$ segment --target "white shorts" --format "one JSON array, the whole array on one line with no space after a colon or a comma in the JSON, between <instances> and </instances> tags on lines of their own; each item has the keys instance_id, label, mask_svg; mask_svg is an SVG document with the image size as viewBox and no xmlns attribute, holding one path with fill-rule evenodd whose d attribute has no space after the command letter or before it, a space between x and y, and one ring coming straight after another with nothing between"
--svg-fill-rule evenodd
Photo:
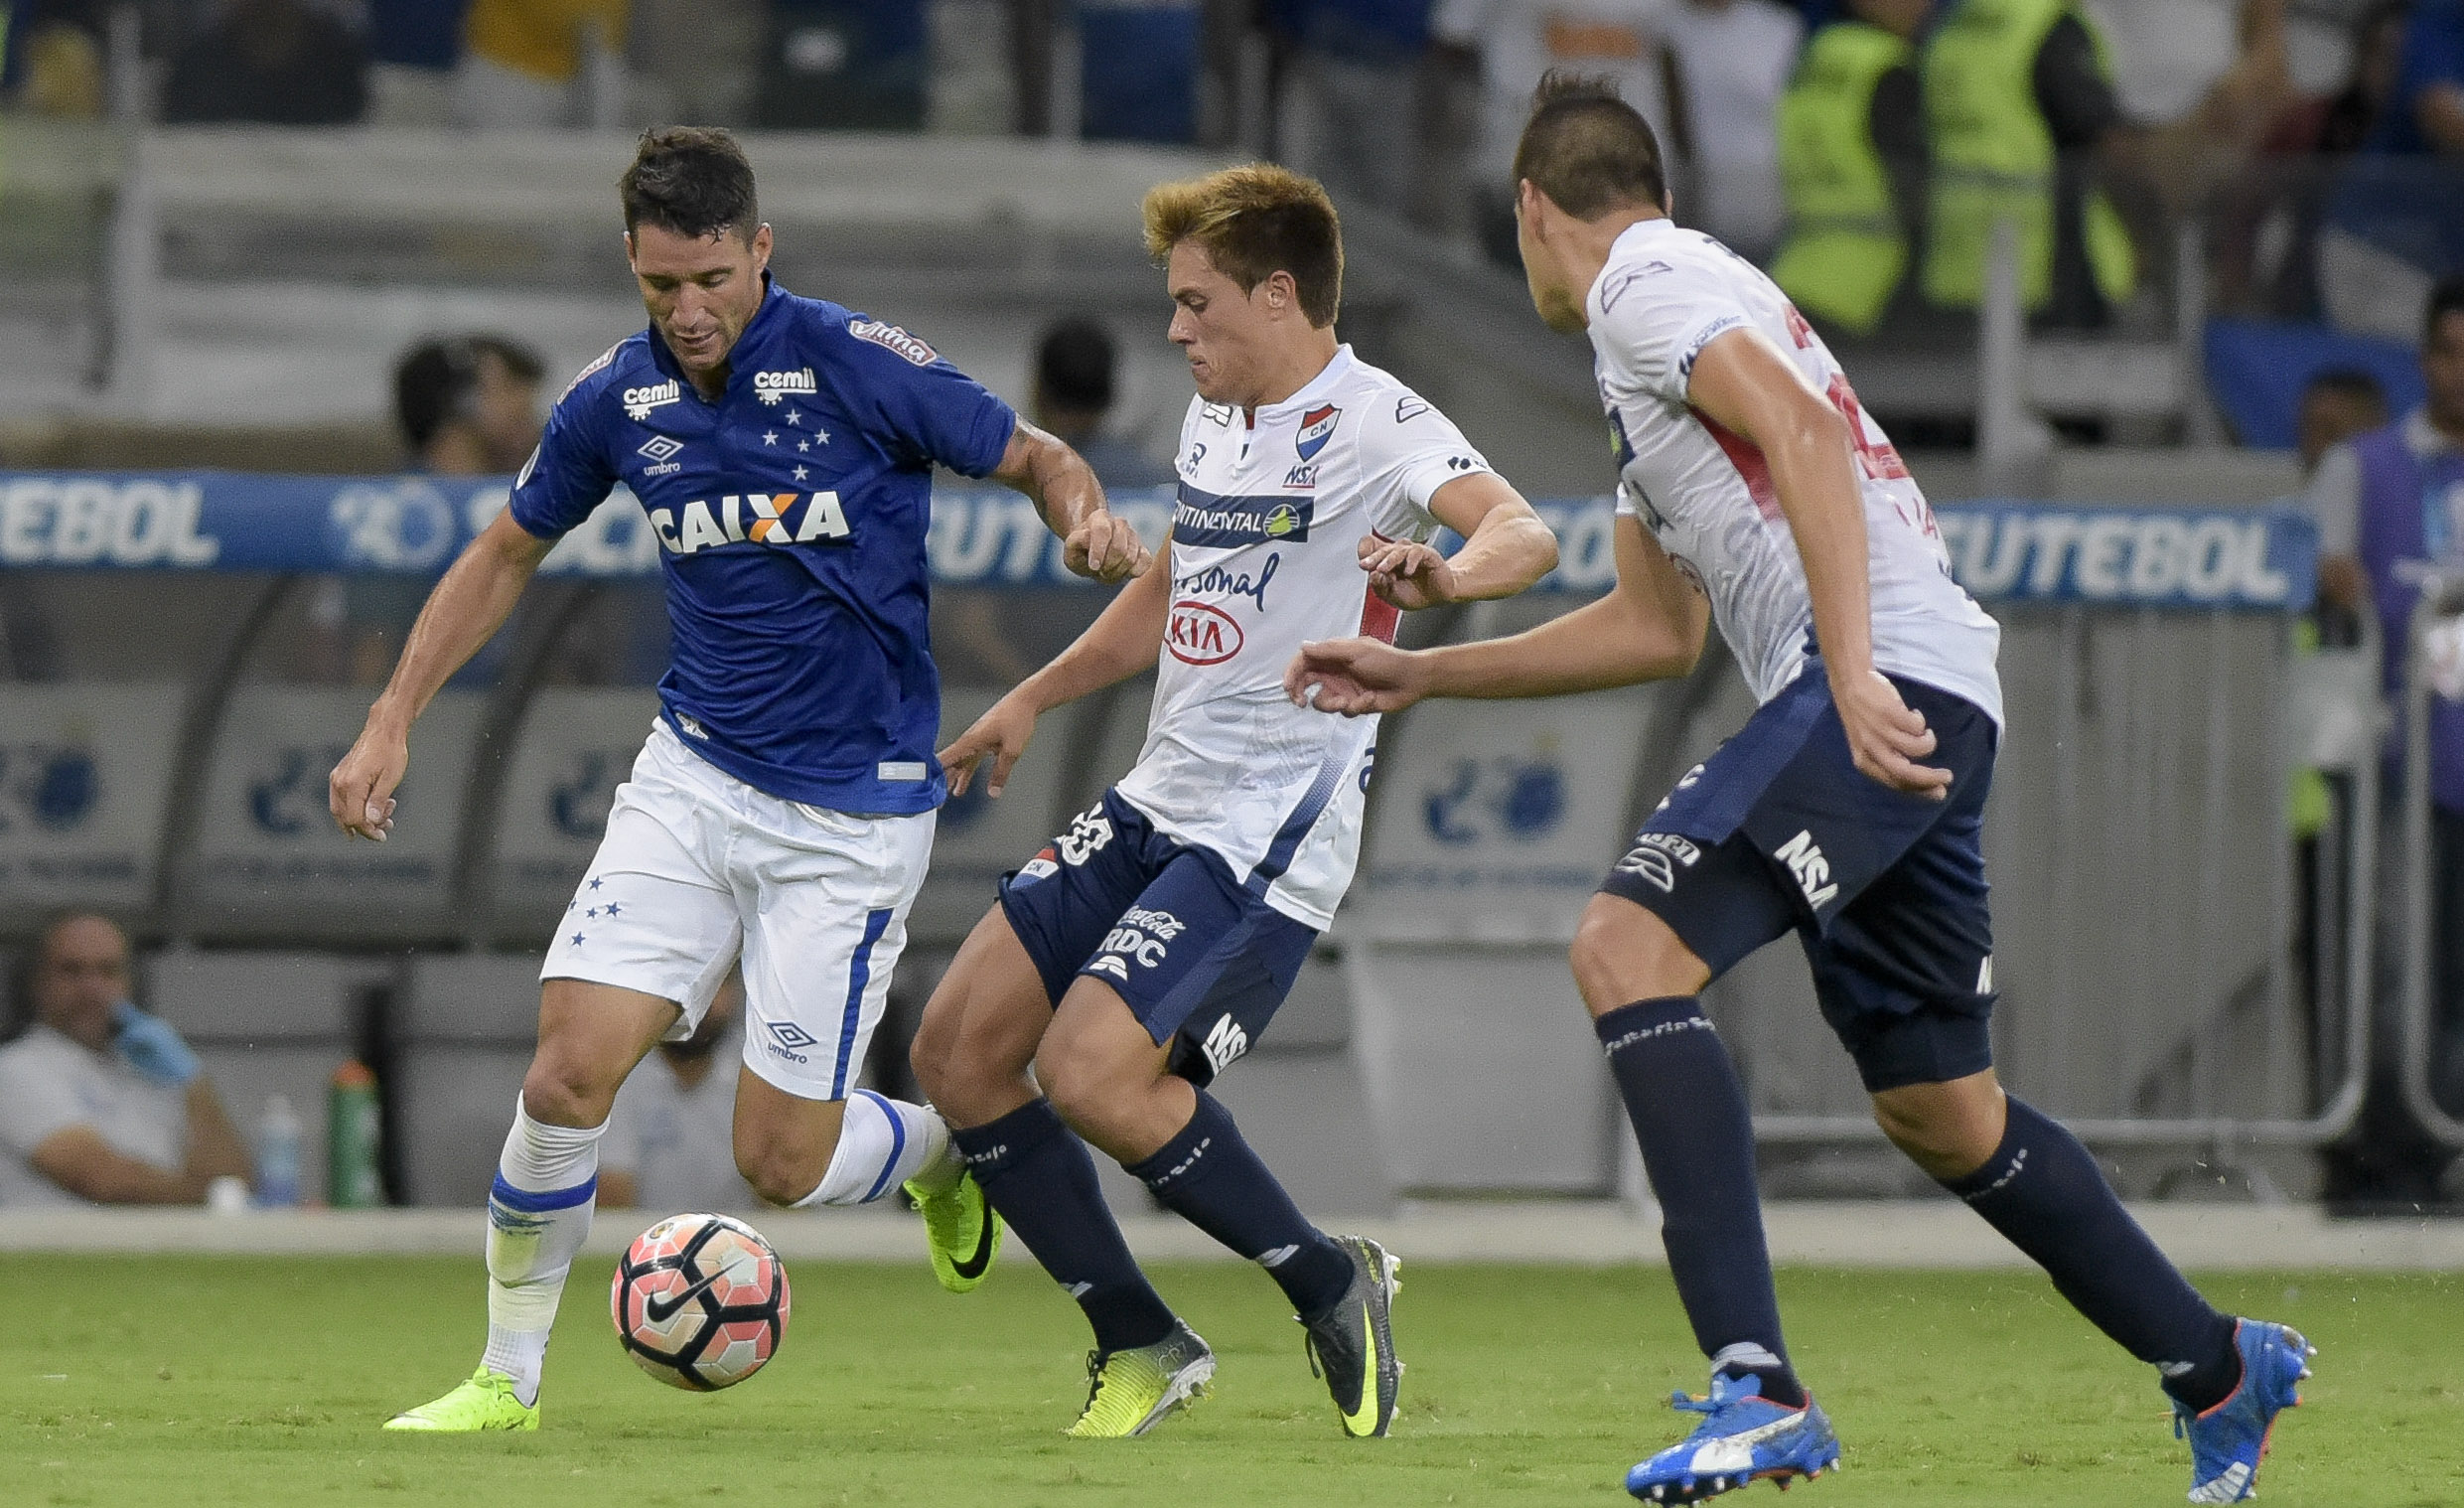
<instances>
[{"instance_id":1,"label":"white shorts","mask_svg":"<svg viewBox=\"0 0 2464 1508\"><path fill-rule=\"evenodd\" d=\"M654 727L628 780L617 789L604 837L547 954L540 977L605 983L669 999L683 1010L669 1040L689 1035L740 955L746 993L744 1063L768 1082L798 1098L833 1102L847 1097L885 1007L891 976L906 939L906 917L926 874L937 815L860 817L768 796L702 760L663 721Z\"/></svg>"}]
</instances>

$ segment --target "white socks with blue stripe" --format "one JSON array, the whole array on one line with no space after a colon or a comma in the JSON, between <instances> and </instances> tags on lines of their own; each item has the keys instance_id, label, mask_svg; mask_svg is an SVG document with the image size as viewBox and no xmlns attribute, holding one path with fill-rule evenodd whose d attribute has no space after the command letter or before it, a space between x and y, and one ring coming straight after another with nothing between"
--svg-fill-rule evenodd
<instances>
[{"instance_id":1,"label":"white socks with blue stripe","mask_svg":"<svg viewBox=\"0 0 2464 1508\"><path fill-rule=\"evenodd\" d=\"M879 1199L908 1180L921 1178L928 1186L939 1188L954 1181L963 1165L951 1151L948 1128L935 1110L885 1098L869 1090L855 1089L846 1100L837 1143L828 1167L814 1190L797 1203L797 1207L857 1205Z\"/></svg>"},{"instance_id":2,"label":"white socks with blue stripe","mask_svg":"<svg viewBox=\"0 0 2464 1508\"><path fill-rule=\"evenodd\" d=\"M487 1262L489 1273L489 1334L482 1365L512 1378L517 1396L526 1405L535 1404L546 1344L569 1269L589 1230L595 1205L598 1144L606 1126L575 1130L534 1122L517 1100L515 1120L505 1145L491 1192Z\"/></svg>"}]
</instances>

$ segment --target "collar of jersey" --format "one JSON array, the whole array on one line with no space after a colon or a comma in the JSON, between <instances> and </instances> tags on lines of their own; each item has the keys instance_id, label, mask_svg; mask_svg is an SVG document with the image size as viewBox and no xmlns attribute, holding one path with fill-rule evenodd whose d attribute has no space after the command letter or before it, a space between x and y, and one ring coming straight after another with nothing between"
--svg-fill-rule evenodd
<instances>
[{"instance_id":1,"label":"collar of jersey","mask_svg":"<svg viewBox=\"0 0 2464 1508\"><path fill-rule=\"evenodd\" d=\"M779 312L790 296L767 270L763 271L764 299L728 353L730 369L728 384L717 401L723 402L752 369L756 345L765 342L784 316ZM649 349L655 368L680 381L684 392L701 399L701 393L677 362L654 324L647 327Z\"/></svg>"},{"instance_id":2,"label":"collar of jersey","mask_svg":"<svg viewBox=\"0 0 2464 1508\"><path fill-rule=\"evenodd\" d=\"M1314 404L1349 375L1356 362L1350 344L1342 344L1321 372L1290 396L1276 403L1259 405L1251 414L1252 424L1293 411L1299 411Z\"/></svg>"},{"instance_id":3,"label":"collar of jersey","mask_svg":"<svg viewBox=\"0 0 2464 1508\"><path fill-rule=\"evenodd\" d=\"M1673 220L1664 216L1634 223L1615 238L1600 273L1585 292L1584 303L1587 318L1598 319L1602 312L1596 302L1598 291L1609 269L1631 254L1639 254L1645 241L1662 233L1678 228Z\"/></svg>"}]
</instances>

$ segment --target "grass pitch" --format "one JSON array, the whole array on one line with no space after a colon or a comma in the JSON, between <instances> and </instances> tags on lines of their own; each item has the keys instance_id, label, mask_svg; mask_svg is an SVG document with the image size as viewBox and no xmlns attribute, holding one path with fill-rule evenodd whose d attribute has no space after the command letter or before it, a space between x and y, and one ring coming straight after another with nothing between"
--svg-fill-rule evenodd
<instances>
[{"instance_id":1,"label":"grass pitch","mask_svg":"<svg viewBox=\"0 0 2464 1508\"><path fill-rule=\"evenodd\" d=\"M1084 1333L1074 1307L1013 1247L1001 1274L964 1299L940 1293L923 1268L795 1265L795 1315L780 1359L738 1390L696 1397L657 1387L622 1356L607 1327L603 1264L591 1259L571 1288L549 1367L542 1432L473 1439L384 1435L376 1424L469 1374L483 1328L477 1260L0 1257L11 1321L0 1327L0 1503L33 1505L367 1503L615 1508L699 1504L1140 1505L1623 1504L1622 1470L1682 1432L1667 1393L1703 1386L1702 1369L1663 1271L1410 1267L1396 1316L1407 1373L1393 1439L1344 1440L1280 1298L1261 1276L1241 1266L1159 1268L1158 1283L1220 1352L1216 1396L1144 1440L1077 1443L1058 1436L1083 1400ZM2182 1502L2188 1466L2148 1371L2114 1352L2032 1276L1789 1272L1781 1276L1794 1350L1841 1431L1849 1469L1789 1493L1793 1505L2156 1505ZM2464 1500L2464 1278L2305 1274L2211 1282L2219 1303L2298 1324L2322 1350L2307 1406L2284 1420L2261 1485L2268 1503L2450 1508ZM1722 1501L1776 1504L1771 1486Z\"/></svg>"}]
</instances>

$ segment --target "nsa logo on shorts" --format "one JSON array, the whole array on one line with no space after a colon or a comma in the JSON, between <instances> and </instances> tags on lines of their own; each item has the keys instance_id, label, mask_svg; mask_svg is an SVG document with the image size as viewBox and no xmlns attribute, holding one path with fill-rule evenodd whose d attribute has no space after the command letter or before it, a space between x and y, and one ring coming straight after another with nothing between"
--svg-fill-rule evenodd
<instances>
[{"instance_id":1,"label":"nsa logo on shorts","mask_svg":"<svg viewBox=\"0 0 2464 1508\"><path fill-rule=\"evenodd\" d=\"M1202 1044L1202 1051L1215 1073L1220 1074L1248 1049L1249 1042L1245 1032L1228 1012L1215 1024Z\"/></svg>"}]
</instances>

